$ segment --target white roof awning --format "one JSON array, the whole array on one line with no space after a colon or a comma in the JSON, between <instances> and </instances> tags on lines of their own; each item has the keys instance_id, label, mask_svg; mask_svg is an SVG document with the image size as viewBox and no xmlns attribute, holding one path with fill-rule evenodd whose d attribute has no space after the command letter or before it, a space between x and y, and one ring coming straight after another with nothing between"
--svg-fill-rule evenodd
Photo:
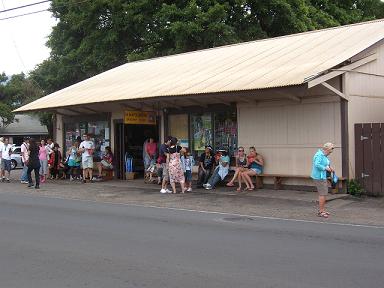
<instances>
[{"instance_id":1,"label":"white roof awning","mask_svg":"<svg viewBox=\"0 0 384 288\"><path fill-rule=\"evenodd\" d=\"M22 112L71 106L116 101L147 99L171 96L194 95L201 97L208 93L221 93L297 85L305 83L310 79L343 63L378 42L384 38L384 20L378 20L369 22L303 33L227 46L124 64L120 66L46 96L14 111Z\"/></svg>"}]
</instances>

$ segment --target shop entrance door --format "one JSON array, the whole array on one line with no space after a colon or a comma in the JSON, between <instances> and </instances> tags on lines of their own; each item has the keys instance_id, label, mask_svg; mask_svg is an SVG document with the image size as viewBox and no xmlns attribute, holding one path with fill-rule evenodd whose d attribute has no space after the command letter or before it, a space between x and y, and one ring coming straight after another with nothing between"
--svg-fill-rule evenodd
<instances>
[{"instance_id":1,"label":"shop entrance door","mask_svg":"<svg viewBox=\"0 0 384 288\"><path fill-rule=\"evenodd\" d=\"M157 125L152 125L130 124L124 124L124 132L125 138L124 145L126 155L133 158L133 170L142 174L144 170L143 157L143 146L145 141L150 138L154 138L155 141L158 142L158 129Z\"/></svg>"}]
</instances>

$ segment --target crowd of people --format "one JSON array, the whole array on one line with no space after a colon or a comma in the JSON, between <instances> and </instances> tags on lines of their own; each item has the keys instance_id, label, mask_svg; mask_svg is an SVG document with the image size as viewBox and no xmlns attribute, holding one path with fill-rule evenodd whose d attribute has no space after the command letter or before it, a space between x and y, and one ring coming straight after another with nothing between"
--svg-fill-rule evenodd
<instances>
[{"instance_id":1,"label":"crowd of people","mask_svg":"<svg viewBox=\"0 0 384 288\"><path fill-rule=\"evenodd\" d=\"M45 142L45 139L38 141L32 138L25 137L21 146L21 160L23 164L23 168L20 179L21 184L28 184L28 187L40 188L40 184L45 183L47 179L61 179L80 180L84 183L102 179L102 170L113 170L113 154L109 146L105 147L104 151L96 155L94 142L91 139L89 134L84 134L83 138L79 137L73 142L71 147L65 153L64 157L59 150L60 146L49 138ZM12 146L7 138L0 137L0 177L2 182L10 182ZM94 178L93 173L94 165L97 169L98 175ZM34 174L34 182L32 178L32 171Z\"/></svg>"},{"instance_id":2,"label":"crowd of people","mask_svg":"<svg viewBox=\"0 0 384 288\"><path fill-rule=\"evenodd\" d=\"M192 192L192 168L195 161L188 148L179 147L177 138L170 136L166 138L164 143L160 145L157 161L157 169L159 180L161 187L160 193L177 193L176 188L176 183L180 183L181 193ZM204 152L200 156L198 162L198 174L197 187L209 190L214 188L220 182L224 181L229 172L230 164L230 159L226 150L217 150L215 154L211 146L207 145ZM332 172L331 185L336 185L338 177L334 174L335 170L330 164L328 156L334 151L334 144L330 143L325 143L322 148L317 151L312 160L312 169L311 176L316 186L319 196L319 206L318 217L328 218L330 213L325 210L326 196L328 193L328 181ZM244 148L239 146L235 164L235 171L233 177L226 184L227 187L234 187L236 179L238 184L237 191L253 191L255 188L251 177L259 175L263 173L264 163L264 159L262 155L256 152L255 147L250 147L247 155ZM147 162L148 168L155 163L155 155L153 152L153 156L148 158ZM167 183L170 183L172 190L167 189ZM242 186L244 183L245 187L244 190Z\"/></svg>"},{"instance_id":3,"label":"crowd of people","mask_svg":"<svg viewBox=\"0 0 384 288\"><path fill-rule=\"evenodd\" d=\"M158 184L162 184L160 193L176 193L176 183L180 183L181 193L192 192L192 171L195 164L195 160L189 149L178 145L178 139L174 137L168 136L159 148L158 158L156 158L157 149L151 149L148 147L151 143L155 143L152 138L145 142L143 147L145 172L150 174L152 180L153 168L156 164L158 179ZM200 156L198 160L198 173L197 188L212 189L219 183L224 181L229 172L230 164L230 158L226 149L219 149L214 153L213 149L210 145L206 145L205 150ZM240 146L236 158L236 168L235 175L226 185L230 187L235 186L234 182L237 178L238 184L237 191L243 191L242 185L245 184L244 190L250 191L255 189L251 177L263 172L264 160L262 156L256 152L255 147L250 147L248 157L244 152L244 148ZM168 190L167 183L171 184L172 190Z\"/></svg>"},{"instance_id":4,"label":"crowd of people","mask_svg":"<svg viewBox=\"0 0 384 288\"><path fill-rule=\"evenodd\" d=\"M106 147L101 155L95 155L95 145L89 134L84 134L82 140L79 136L62 157L59 145L50 139L38 141L25 137L21 147L21 159L23 163L23 168L20 180L22 184L26 184L30 187L40 188L40 184L46 182L47 179L64 179L68 177L72 181L77 179L85 183L94 181L93 170L96 166L98 173L96 179L101 179L103 170L113 170L113 154L110 147ZM168 136L159 148L153 137L146 140L143 146L144 171L151 181L156 171L158 184L161 184L161 193L177 193L176 184L180 184L180 193L192 192L192 172L195 160L188 148L179 146L177 137ZM220 149L214 153L211 146L207 145L198 160L198 173L197 188L213 189L218 183L223 182L229 173L230 163L230 158L226 150ZM239 147L235 162L235 169L233 177L225 185L234 188L236 179L238 184L237 191L251 191L255 189L251 176L263 174L264 162L263 156L256 152L255 147L250 147L247 155L243 146ZM328 157L334 151L334 143L325 143L322 148L317 151L313 158L311 177L314 181L319 195L319 205L318 216L328 218L330 214L325 209L326 196L328 192L328 180L333 172L332 184L338 183ZM1 182L10 182L12 146L7 138L0 137L0 176ZM31 179L33 171L35 180ZM172 190L167 189L170 183Z\"/></svg>"}]
</instances>

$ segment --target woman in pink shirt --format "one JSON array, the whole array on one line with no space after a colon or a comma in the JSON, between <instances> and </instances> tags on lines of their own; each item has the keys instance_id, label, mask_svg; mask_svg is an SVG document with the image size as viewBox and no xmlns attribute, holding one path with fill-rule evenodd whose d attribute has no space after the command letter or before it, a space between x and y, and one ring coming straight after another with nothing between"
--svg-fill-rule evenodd
<instances>
[{"instance_id":1,"label":"woman in pink shirt","mask_svg":"<svg viewBox=\"0 0 384 288\"><path fill-rule=\"evenodd\" d=\"M154 165L155 165L156 161L157 151L157 144L154 140L153 138L149 138L149 140L145 145L145 160L144 158L145 172L146 176L149 176L149 182L153 181L152 180L153 169L150 168Z\"/></svg>"},{"instance_id":2,"label":"woman in pink shirt","mask_svg":"<svg viewBox=\"0 0 384 288\"><path fill-rule=\"evenodd\" d=\"M47 145L46 146L45 140L41 140L41 142L39 148L39 153L40 169L40 173L41 181L39 182L43 183L45 182L48 174L48 159L49 151Z\"/></svg>"},{"instance_id":3,"label":"woman in pink shirt","mask_svg":"<svg viewBox=\"0 0 384 288\"><path fill-rule=\"evenodd\" d=\"M154 159L156 159L157 151L157 144L154 140L153 138L149 138L149 142L146 145L146 151L150 158L152 163L153 158Z\"/></svg>"}]
</instances>

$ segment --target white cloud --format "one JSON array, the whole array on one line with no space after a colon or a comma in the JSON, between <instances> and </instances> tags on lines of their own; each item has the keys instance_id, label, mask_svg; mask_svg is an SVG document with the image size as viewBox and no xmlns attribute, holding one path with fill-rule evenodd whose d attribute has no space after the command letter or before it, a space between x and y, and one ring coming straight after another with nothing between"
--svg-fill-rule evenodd
<instances>
[{"instance_id":1,"label":"white cloud","mask_svg":"<svg viewBox=\"0 0 384 288\"><path fill-rule=\"evenodd\" d=\"M47 38L56 22L49 11L39 13L20 17L6 20L0 20L0 73L4 72L8 75L14 74L22 72L27 73L33 69L38 64L49 57L50 50L45 45ZM0 13L0 19L49 8L49 2L42 4L2 13ZM33 3L40 2L35 0L0 0L0 11Z\"/></svg>"}]
</instances>

